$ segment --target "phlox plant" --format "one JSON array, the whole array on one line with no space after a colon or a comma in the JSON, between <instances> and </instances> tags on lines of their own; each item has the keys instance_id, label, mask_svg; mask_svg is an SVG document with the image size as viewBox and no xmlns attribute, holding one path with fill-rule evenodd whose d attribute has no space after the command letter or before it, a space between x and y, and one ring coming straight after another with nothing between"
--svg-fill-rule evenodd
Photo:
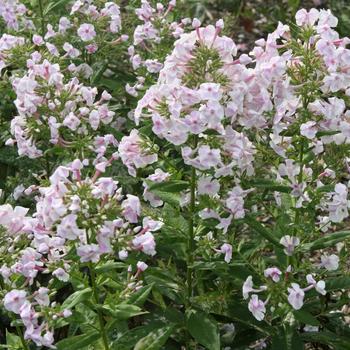
<instances>
[{"instance_id":1,"label":"phlox plant","mask_svg":"<svg viewBox=\"0 0 350 350\"><path fill-rule=\"evenodd\" d=\"M101 349L105 350L238 349L349 349L349 247L348 212L350 120L350 61L349 38L340 38L335 29L339 20L328 10L298 10L293 25L279 23L275 31L256 41L248 53L241 53L233 39L223 34L225 26L223 19L205 25L197 18L184 18L176 1L158 3L144 0L125 6L123 2L88 0L28 3L0 0L0 14L7 31L0 37L0 67L2 79L14 95L15 112L8 124L6 145L15 149L20 159L29 158L37 166L36 174L22 182L0 207L0 312L1 320L0 347L10 349ZM119 73L123 91L113 84Z\"/></svg>"}]
</instances>

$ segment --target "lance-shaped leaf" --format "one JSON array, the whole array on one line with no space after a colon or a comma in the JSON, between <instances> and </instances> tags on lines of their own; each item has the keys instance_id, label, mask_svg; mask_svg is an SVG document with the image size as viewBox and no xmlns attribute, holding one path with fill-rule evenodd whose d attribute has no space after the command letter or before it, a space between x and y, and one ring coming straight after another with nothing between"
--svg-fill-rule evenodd
<instances>
[{"instance_id":1,"label":"lance-shaped leaf","mask_svg":"<svg viewBox=\"0 0 350 350\"><path fill-rule=\"evenodd\" d=\"M279 241L272 233L272 232L255 219L252 215L247 215L244 220L253 230L270 242L276 246L283 248Z\"/></svg>"},{"instance_id":2,"label":"lance-shaped leaf","mask_svg":"<svg viewBox=\"0 0 350 350\"><path fill-rule=\"evenodd\" d=\"M209 350L220 350L220 339L218 327L217 322L207 314L201 311L194 310L190 310L187 316L187 327L189 332L196 341L200 344L204 346Z\"/></svg>"},{"instance_id":3,"label":"lance-shaped leaf","mask_svg":"<svg viewBox=\"0 0 350 350\"><path fill-rule=\"evenodd\" d=\"M166 342L172 333L174 329L174 328L175 327L172 325L164 327L158 329L151 332L146 336L138 341L134 348L134 350L160 350L162 347Z\"/></svg>"}]
</instances>

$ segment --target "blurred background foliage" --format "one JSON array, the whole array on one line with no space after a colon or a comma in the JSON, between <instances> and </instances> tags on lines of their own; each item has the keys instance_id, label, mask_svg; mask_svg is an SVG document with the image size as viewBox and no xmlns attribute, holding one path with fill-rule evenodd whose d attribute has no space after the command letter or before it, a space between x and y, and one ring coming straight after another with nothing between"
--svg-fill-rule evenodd
<instances>
[{"instance_id":1,"label":"blurred background foliage","mask_svg":"<svg viewBox=\"0 0 350 350\"><path fill-rule=\"evenodd\" d=\"M179 20L186 17L199 18L204 24L213 23L221 17L225 20L225 34L233 38L242 52L248 52L253 46L255 40L264 37L276 27L279 21L287 24L291 23L296 11L300 8L329 8L339 19L338 30L341 36L346 36L350 31L350 0L211 0L178 0L176 9L173 13L173 20ZM47 159L32 160L18 156L15 148L4 146L5 142L9 137L9 125L11 120L16 114L13 102L15 95L8 80L3 77L0 80L0 187L3 191L0 202L10 201L12 192L19 184L27 187L44 175L39 173L40 169L47 168L51 170L56 166L55 161L51 160L52 165L48 167L41 162L47 162ZM116 58L109 56L104 58L113 74L90 83L101 90L107 88L112 94L114 98L114 109L118 115L126 118L130 108L136 105L138 99L125 95L125 83L135 81L135 75L131 68L126 55ZM132 36L132 31L139 22L134 13L134 9L140 6L140 0L118 0L123 14L123 32ZM48 10L47 17L48 23L56 23L60 17L67 14L67 7L73 1L69 0L43 0ZM29 14L35 22L38 4L38 0L23 0L30 10ZM173 42L169 40L160 45L158 56L162 60L171 49ZM126 176L125 169L118 168L110 175ZM0 34L7 32L0 19ZM168 4L168 0L163 0L164 4ZM106 64L98 61L96 64ZM161 1L151 0L155 3Z\"/></svg>"}]
</instances>

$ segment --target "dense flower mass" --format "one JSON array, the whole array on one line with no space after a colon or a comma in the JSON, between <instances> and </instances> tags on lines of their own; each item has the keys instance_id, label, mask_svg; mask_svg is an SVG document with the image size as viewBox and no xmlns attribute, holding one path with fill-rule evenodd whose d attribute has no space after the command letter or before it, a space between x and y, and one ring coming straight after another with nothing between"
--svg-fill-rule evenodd
<instances>
[{"instance_id":1,"label":"dense flower mass","mask_svg":"<svg viewBox=\"0 0 350 350\"><path fill-rule=\"evenodd\" d=\"M75 251L81 263L98 263L107 254L113 254L117 251L127 257L129 251L139 251L152 256L156 254L156 245L153 233L162 227L162 222L144 216L141 226L131 227L141 221L141 206L138 197L128 194L125 198L117 182L111 178L99 176L100 172L96 171L92 178L83 178L82 173L86 163L76 159L71 164L57 168L51 176L49 186L37 188L39 195L37 199L36 210L32 217L26 216L28 209L20 207L13 208L9 205L0 206L0 222L11 238L8 243L15 254L14 258L9 258L0 270L1 275L8 286L15 286L19 276L26 278L26 284L33 285L36 279L39 285L40 276L49 273L59 281L68 282L76 268L71 263L69 256L71 251ZM36 303L32 304L26 297L28 292L13 289L6 294L4 300L4 307L9 311L19 314L26 328L24 338L33 340L37 345L51 346L53 341L51 332L42 333L44 328L48 328L55 319L50 318L47 325L39 324ZM52 308L58 310L59 306L51 302L48 295L50 289L40 286L34 294L35 299L40 307ZM33 314L27 321L28 313ZM21 248L26 241L26 249Z\"/></svg>"},{"instance_id":2,"label":"dense flower mass","mask_svg":"<svg viewBox=\"0 0 350 350\"><path fill-rule=\"evenodd\" d=\"M20 29L20 26L24 26L28 28L32 28L33 24L30 20L26 20L25 16L27 9L24 4L17 0L1 0L0 5L0 15L3 19L5 21L6 25L9 29L18 30Z\"/></svg>"},{"instance_id":3,"label":"dense flower mass","mask_svg":"<svg viewBox=\"0 0 350 350\"><path fill-rule=\"evenodd\" d=\"M7 31L0 37L0 74L4 85L12 95L13 112L3 138L7 146L13 146L24 165L34 171L11 191L13 178L5 185L0 208L0 306L7 317L0 329L0 344L6 338L6 346L13 348L67 348L72 344L107 350L119 349L203 348L208 350L278 347L284 344L300 350L299 343L320 344L345 350L348 293L350 285L347 257L349 252L347 223L349 218L350 68L350 39L340 37L335 28L339 20L328 10L297 10L293 27L279 23L275 31L256 41L249 53L241 53L238 46L225 32L224 20L203 26L198 18L179 18L176 1L156 3L143 0L125 6L123 2L83 0L46 5L0 0L0 16Z\"/></svg>"},{"instance_id":4,"label":"dense flower mass","mask_svg":"<svg viewBox=\"0 0 350 350\"><path fill-rule=\"evenodd\" d=\"M37 147L37 143L43 143L46 147L48 143L61 146L78 149L80 147L87 149L92 148L94 140L93 135L100 125L111 123L115 113L109 110L107 104L111 97L107 91L103 92L99 100L96 99L98 92L96 88L87 87L80 83L76 77L65 83L63 75L58 64L51 64L48 60L41 61L41 55L37 52L32 55L33 59L28 61L29 71L24 77L13 79L13 86L17 96L15 102L19 115L14 118L11 123L11 132L15 139L7 141L10 143L17 142L19 155L25 155L32 159L41 156L43 151ZM43 128L47 130L45 134Z\"/></svg>"}]
</instances>

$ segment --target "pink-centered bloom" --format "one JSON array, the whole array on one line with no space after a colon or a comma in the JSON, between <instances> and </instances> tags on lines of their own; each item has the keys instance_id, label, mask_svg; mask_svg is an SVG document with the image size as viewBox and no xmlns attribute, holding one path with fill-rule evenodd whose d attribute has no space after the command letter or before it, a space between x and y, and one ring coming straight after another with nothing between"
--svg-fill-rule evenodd
<instances>
[{"instance_id":1,"label":"pink-centered bloom","mask_svg":"<svg viewBox=\"0 0 350 350\"><path fill-rule=\"evenodd\" d=\"M86 245L82 245L77 248L77 253L80 258L81 262L93 262L95 263L99 261L100 257L100 255L99 246L95 244L88 244Z\"/></svg>"},{"instance_id":2,"label":"pink-centered bloom","mask_svg":"<svg viewBox=\"0 0 350 350\"><path fill-rule=\"evenodd\" d=\"M303 305L304 301L304 297L305 293L304 293L303 289L300 288L299 284L295 283L291 283L291 288L288 288L289 295L288 296L288 301L292 307L296 310L300 310Z\"/></svg>"},{"instance_id":3,"label":"pink-centered bloom","mask_svg":"<svg viewBox=\"0 0 350 350\"><path fill-rule=\"evenodd\" d=\"M143 273L148 267L148 266L145 262L139 261L138 260L137 265L138 270L142 271Z\"/></svg>"},{"instance_id":4,"label":"pink-centered bloom","mask_svg":"<svg viewBox=\"0 0 350 350\"><path fill-rule=\"evenodd\" d=\"M253 281L252 276L248 276L246 280L243 285L242 290L243 297L244 299L248 299L250 293L253 292L258 293L266 290L268 288L265 286L260 286L260 288L258 289L253 288Z\"/></svg>"},{"instance_id":5,"label":"pink-centered bloom","mask_svg":"<svg viewBox=\"0 0 350 350\"><path fill-rule=\"evenodd\" d=\"M230 262L232 258L232 246L230 244L226 243L224 243L221 247L220 249L221 253L225 254L225 256L224 258L225 262L230 263Z\"/></svg>"},{"instance_id":6,"label":"pink-centered bloom","mask_svg":"<svg viewBox=\"0 0 350 350\"><path fill-rule=\"evenodd\" d=\"M82 41L89 41L93 40L96 35L95 29L93 25L91 24L85 23L81 25L80 26L77 32Z\"/></svg>"},{"instance_id":7,"label":"pink-centered bloom","mask_svg":"<svg viewBox=\"0 0 350 350\"><path fill-rule=\"evenodd\" d=\"M271 278L274 282L279 282L280 278L280 277L282 274L282 272L276 267L272 267L264 270L264 276L267 277Z\"/></svg>"},{"instance_id":8,"label":"pink-centered bloom","mask_svg":"<svg viewBox=\"0 0 350 350\"><path fill-rule=\"evenodd\" d=\"M256 294L253 294L249 302L248 307L249 310L258 321L262 321L264 319L266 310L264 302L260 300Z\"/></svg>"},{"instance_id":9,"label":"pink-centered bloom","mask_svg":"<svg viewBox=\"0 0 350 350\"><path fill-rule=\"evenodd\" d=\"M284 251L286 255L291 256L293 253L295 249L300 243L300 239L297 237L286 235L280 239L280 244L284 246L285 247Z\"/></svg>"},{"instance_id":10,"label":"pink-centered bloom","mask_svg":"<svg viewBox=\"0 0 350 350\"><path fill-rule=\"evenodd\" d=\"M220 189L220 185L219 181L210 177L200 177L198 181L198 194L201 195L206 195L213 196L217 194L218 193Z\"/></svg>"},{"instance_id":11,"label":"pink-centered bloom","mask_svg":"<svg viewBox=\"0 0 350 350\"><path fill-rule=\"evenodd\" d=\"M153 153L149 150L147 148L144 141L141 138L138 131L134 129L131 132L129 136L124 136L120 142L118 149L122 161L127 167L130 175L136 177L136 169L144 167L157 161L158 157L157 154Z\"/></svg>"},{"instance_id":12,"label":"pink-centered bloom","mask_svg":"<svg viewBox=\"0 0 350 350\"><path fill-rule=\"evenodd\" d=\"M26 302L26 298L27 294L25 291L21 290L12 290L5 295L4 300L4 306L6 310L19 314L21 308L24 304Z\"/></svg>"},{"instance_id":13,"label":"pink-centered bloom","mask_svg":"<svg viewBox=\"0 0 350 350\"><path fill-rule=\"evenodd\" d=\"M150 232L146 232L146 233L139 235L134 238L132 242L135 250L140 250L143 252L148 255L154 256L156 254L156 250L155 249L156 245L153 234Z\"/></svg>"},{"instance_id":14,"label":"pink-centered bloom","mask_svg":"<svg viewBox=\"0 0 350 350\"><path fill-rule=\"evenodd\" d=\"M328 255L325 254L321 256L321 266L325 268L326 270L330 271L334 271L338 269L339 265L339 258L338 256L334 254Z\"/></svg>"},{"instance_id":15,"label":"pink-centered bloom","mask_svg":"<svg viewBox=\"0 0 350 350\"><path fill-rule=\"evenodd\" d=\"M299 26L309 25L310 26L314 25L315 23L319 18L319 11L313 8L309 11L302 9L298 11L297 12L295 16L296 20L296 24Z\"/></svg>"},{"instance_id":16,"label":"pink-centered bloom","mask_svg":"<svg viewBox=\"0 0 350 350\"><path fill-rule=\"evenodd\" d=\"M133 195L128 194L126 199L122 202L123 215L127 221L128 220L131 223L137 223L139 217L141 213L141 206L139 198Z\"/></svg>"}]
</instances>

